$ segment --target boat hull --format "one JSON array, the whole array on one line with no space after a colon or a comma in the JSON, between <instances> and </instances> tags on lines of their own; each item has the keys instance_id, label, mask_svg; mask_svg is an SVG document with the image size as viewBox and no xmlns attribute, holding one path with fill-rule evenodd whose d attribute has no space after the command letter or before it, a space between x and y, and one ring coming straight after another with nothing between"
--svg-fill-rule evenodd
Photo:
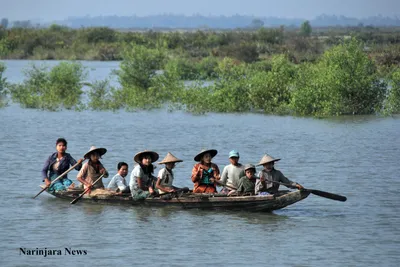
<instances>
[{"instance_id":1,"label":"boat hull","mask_svg":"<svg viewBox=\"0 0 400 267\"><path fill-rule=\"evenodd\" d=\"M220 210L242 210L260 212L266 212L281 209L302 200L306 198L310 193L306 191L280 191L278 194L262 196L229 196L218 194L186 194L182 196L166 199L157 197L153 198L148 198L141 201L133 201L131 196L127 194L123 195L110 195L106 194L93 196L86 195L80 199L80 202L87 202L105 204L112 204L131 205L153 207L174 207L184 209L197 209ZM49 193L58 198L72 200L79 196L82 191L74 190L76 191L66 191Z\"/></svg>"}]
</instances>

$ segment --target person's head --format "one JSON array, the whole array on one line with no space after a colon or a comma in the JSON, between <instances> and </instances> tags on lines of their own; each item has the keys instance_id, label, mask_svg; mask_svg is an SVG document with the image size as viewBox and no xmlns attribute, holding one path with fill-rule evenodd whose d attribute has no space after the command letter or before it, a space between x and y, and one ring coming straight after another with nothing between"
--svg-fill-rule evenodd
<instances>
[{"instance_id":1,"label":"person's head","mask_svg":"<svg viewBox=\"0 0 400 267\"><path fill-rule=\"evenodd\" d=\"M201 161L201 162L207 164L211 163L212 157L210 153L206 153L202 156Z\"/></svg>"},{"instance_id":2,"label":"person's head","mask_svg":"<svg viewBox=\"0 0 400 267\"><path fill-rule=\"evenodd\" d=\"M147 153L143 153L145 154L142 154L139 158L141 164L145 166L150 166L152 163L152 158L151 154Z\"/></svg>"},{"instance_id":3,"label":"person's head","mask_svg":"<svg viewBox=\"0 0 400 267\"><path fill-rule=\"evenodd\" d=\"M239 157L239 152L238 152L234 150L232 150L231 152L230 150L229 156L229 160L231 164L236 166L236 164L237 166L239 161L240 155Z\"/></svg>"},{"instance_id":4,"label":"person's head","mask_svg":"<svg viewBox=\"0 0 400 267\"><path fill-rule=\"evenodd\" d=\"M267 163L266 163L262 165L264 168L264 170L269 171L271 171L274 167L274 162L269 162Z\"/></svg>"},{"instance_id":5,"label":"person's head","mask_svg":"<svg viewBox=\"0 0 400 267\"><path fill-rule=\"evenodd\" d=\"M62 138L58 138L56 141L56 149L58 153L64 154L67 148L67 143L66 139Z\"/></svg>"},{"instance_id":6,"label":"person's head","mask_svg":"<svg viewBox=\"0 0 400 267\"><path fill-rule=\"evenodd\" d=\"M194 160L202 163L203 164L210 164L213 157L215 157L217 154L218 153L217 150L213 149L208 149L210 150L203 150L198 154L194 157Z\"/></svg>"},{"instance_id":7,"label":"person's head","mask_svg":"<svg viewBox=\"0 0 400 267\"><path fill-rule=\"evenodd\" d=\"M168 152L166 156L163 160L158 163L161 164L165 164L166 168L170 170L172 170L175 166L177 162L181 162L183 161L179 159L172 154L173 153Z\"/></svg>"},{"instance_id":8,"label":"person's head","mask_svg":"<svg viewBox=\"0 0 400 267\"><path fill-rule=\"evenodd\" d=\"M269 171L273 170L274 166L274 162L281 160L278 157L277 159L267 154L265 154L260 161L261 162L257 165L261 165L263 166L265 171Z\"/></svg>"},{"instance_id":9,"label":"person's head","mask_svg":"<svg viewBox=\"0 0 400 267\"><path fill-rule=\"evenodd\" d=\"M166 168L172 170L175 166L176 165L175 162L167 162L169 163L165 163Z\"/></svg>"},{"instance_id":10,"label":"person's head","mask_svg":"<svg viewBox=\"0 0 400 267\"><path fill-rule=\"evenodd\" d=\"M103 154L104 155L107 151L105 148L97 148L94 146L92 146L88 152L84 155L84 158L89 159L91 160L89 161L95 162L99 161L99 160Z\"/></svg>"},{"instance_id":11,"label":"person's head","mask_svg":"<svg viewBox=\"0 0 400 267\"><path fill-rule=\"evenodd\" d=\"M94 162L98 162L101 157L99 153L96 151L92 152L89 154L89 156L91 161Z\"/></svg>"},{"instance_id":12,"label":"person's head","mask_svg":"<svg viewBox=\"0 0 400 267\"><path fill-rule=\"evenodd\" d=\"M256 171L256 169L254 165L252 164L247 164L245 167L245 174L247 178L251 179L254 175Z\"/></svg>"},{"instance_id":13,"label":"person's head","mask_svg":"<svg viewBox=\"0 0 400 267\"><path fill-rule=\"evenodd\" d=\"M128 172L128 164L124 162L119 162L117 166L118 170L118 174L122 176L122 177L126 177L126 176Z\"/></svg>"}]
</instances>

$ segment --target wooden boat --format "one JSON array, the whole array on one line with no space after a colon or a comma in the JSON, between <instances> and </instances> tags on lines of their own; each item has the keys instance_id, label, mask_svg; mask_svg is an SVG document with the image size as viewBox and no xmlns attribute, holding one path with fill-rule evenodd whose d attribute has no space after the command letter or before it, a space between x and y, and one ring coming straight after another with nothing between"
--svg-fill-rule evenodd
<instances>
[{"instance_id":1,"label":"wooden boat","mask_svg":"<svg viewBox=\"0 0 400 267\"><path fill-rule=\"evenodd\" d=\"M204 209L235 210L258 211L267 212L284 208L308 197L310 192L301 190L291 191L280 191L276 194L272 195L258 196L228 196L224 194L199 194L187 193L174 196L169 194L161 197L148 198L141 201L133 201L130 194L124 194L120 195L108 194L84 195L80 201L87 202L108 204L109 203L131 205L136 205L154 207L173 207L187 209ZM54 192L47 192L58 198L72 200L79 196L84 190L73 189L73 190Z\"/></svg>"}]
</instances>

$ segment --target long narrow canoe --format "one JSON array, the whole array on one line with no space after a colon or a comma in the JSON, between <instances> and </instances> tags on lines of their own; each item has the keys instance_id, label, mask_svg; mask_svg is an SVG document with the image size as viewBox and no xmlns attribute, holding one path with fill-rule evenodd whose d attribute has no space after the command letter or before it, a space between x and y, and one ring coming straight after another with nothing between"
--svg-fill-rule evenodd
<instances>
[{"instance_id":1,"label":"long narrow canoe","mask_svg":"<svg viewBox=\"0 0 400 267\"><path fill-rule=\"evenodd\" d=\"M311 193L306 191L281 191L274 195L256 196L228 196L221 194L191 194L189 193L178 196L171 196L170 198L160 197L148 198L141 201L133 201L130 194L117 195L103 194L98 194L94 196L85 195L81 200L83 202L87 202L107 204L113 204L138 205L152 207L166 207L164 206L188 209L204 209L235 210L258 211L267 212L284 208L306 198ZM54 196L63 199L72 200L78 196L83 190L73 190L54 192L47 192Z\"/></svg>"}]
</instances>

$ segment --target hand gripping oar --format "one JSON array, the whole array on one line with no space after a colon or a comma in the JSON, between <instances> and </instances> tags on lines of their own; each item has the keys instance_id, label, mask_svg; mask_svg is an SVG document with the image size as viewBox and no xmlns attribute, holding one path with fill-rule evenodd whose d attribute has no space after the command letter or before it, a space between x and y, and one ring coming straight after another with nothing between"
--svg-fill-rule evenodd
<instances>
[{"instance_id":1,"label":"hand gripping oar","mask_svg":"<svg viewBox=\"0 0 400 267\"><path fill-rule=\"evenodd\" d=\"M90 191L93 186L94 185L101 179L102 179L105 174L102 174L98 179L93 182L93 184L86 188L84 192L82 193L76 198L70 202L70 204L74 204L82 198L86 193Z\"/></svg>"},{"instance_id":2,"label":"hand gripping oar","mask_svg":"<svg viewBox=\"0 0 400 267\"><path fill-rule=\"evenodd\" d=\"M57 181L63 177L76 167L78 165L82 163L85 159L83 161L79 161L74 165L72 166L67 170L51 182L50 185L46 186L37 194L32 198L34 199L39 195L50 187Z\"/></svg>"},{"instance_id":3,"label":"hand gripping oar","mask_svg":"<svg viewBox=\"0 0 400 267\"><path fill-rule=\"evenodd\" d=\"M313 189L309 189L303 188L300 190L312 193L312 194L317 195L321 197L323 197L334 200L339 201L345 202L348 199L344 196L327 192ZM267 180L267 179L264 181L269 182L276 183L282 185L290 187L292 187L292 185L275 181Z\"/></svg>"}]
</instances>

